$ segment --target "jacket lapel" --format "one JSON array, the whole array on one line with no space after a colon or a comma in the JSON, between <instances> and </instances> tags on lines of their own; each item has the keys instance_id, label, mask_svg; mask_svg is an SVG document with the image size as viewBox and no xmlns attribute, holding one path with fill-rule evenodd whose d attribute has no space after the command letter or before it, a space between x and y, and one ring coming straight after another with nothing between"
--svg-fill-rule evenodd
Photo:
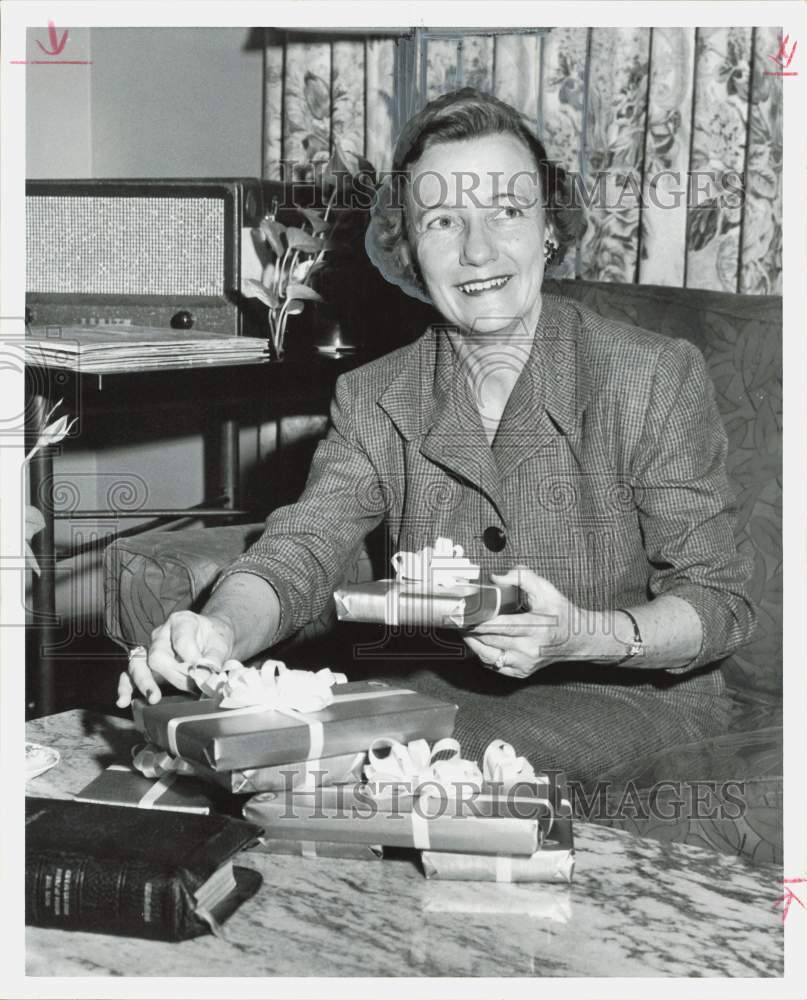
<instances>
[{"instance_id":1,"label":"jacket lapel","mask_svg":"<svg viewBox=\"0 0 807 1000\"><path fill-rule=\"evenodd\" d=\"M420 451L426 458L485 493L505 521L501 480L513 474L522 463L552 442L565 439L579 463L581 423L588 387L587 373L579 355L579 317L574 307L555 296L546 295L530 357L514 386L491 449L466 375L459 365L448 340L438 329L430 328L420 339L378 402L407 440L420 439Z\"/></svg>"},{"instance_id":2,"label":"jacket lapel","mask_svg":"<svg viewBox=\"0 0 807 1000\"><path fill-rule=\"evenodd\" d=\"M430 328L420 340L404 366L382 396L379 403L408 441L420 438L419 450L424 457L483 492L504 518L499 471L490 448L466 374L460 367L448 340L437 330Z\"/></svg>"},{"instance_id":3,"label":"jacket lapel","mask_svg":"<svg viewBox=\"0 0 807 1000\"><path fill-rule=\"evenodd\" d=\"M492 448L502 478L512 475L522 463L550 444L564 437L579 462L581 418L585 408L588 384L584 367L579 356L577 312L554 296L544 296L541 315L530 356L513 389L503 414Z\"/></svg>"}]
</instances>

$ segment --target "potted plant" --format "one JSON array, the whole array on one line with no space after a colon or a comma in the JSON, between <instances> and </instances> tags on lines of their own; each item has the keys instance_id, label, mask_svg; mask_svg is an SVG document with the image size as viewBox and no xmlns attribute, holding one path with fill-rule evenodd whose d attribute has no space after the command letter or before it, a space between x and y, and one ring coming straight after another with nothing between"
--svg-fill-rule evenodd
<instances>
[{"instance_id":1,"label":"potted plant","mask_svg":"<svg viewBox=\"0 0 807 1000\"><path fill-rule=\"evenodd\" d=\"M325 204L323 209L299 207L295 210L299 218L299 225L288 225L279 221L277 203L262 221L256 234L268 258L263 268L261 280L245 279L243 290L245 295L259 300L266 305L271 344L276 358L281 360L285 352L285 339L289 317L301 314L307 303L321 303L325 300L315 286L319 272L338 266L337 259L350 258L357 233L355 223L357 209L366 211L376 182L375 168L366 159L341 147L336 139L332 154L318 153L312 158L313 180L318 201Z\"/></svg>"}]
</instances>

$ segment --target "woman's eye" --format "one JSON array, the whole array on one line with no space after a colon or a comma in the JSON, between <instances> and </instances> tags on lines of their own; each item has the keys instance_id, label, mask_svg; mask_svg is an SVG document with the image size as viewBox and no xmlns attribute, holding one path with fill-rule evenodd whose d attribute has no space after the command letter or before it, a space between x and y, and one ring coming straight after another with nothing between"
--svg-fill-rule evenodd
<instances>
[{"instance_id":1,"label":"woman's eye","mask_svg":"<svg viewBox=\"0 0 807 1000\"><path fill-rule=\"evenodd\" d=\"M447 230L452 228L455 224L453 217L443 215L435 217L427 222L426 227L433 230Z\"/></svg>"},{"instance_id":2,"label":"woman's eye","mask_svg":"<svg viewBox=\"0 0 807 1000\"><path fill-rule=\"evenodd\" d=\"M522 210L513 206L503 206L496 214L493 218L510 220L522 217L524 214Z\"/></svg>"}]
</instances>

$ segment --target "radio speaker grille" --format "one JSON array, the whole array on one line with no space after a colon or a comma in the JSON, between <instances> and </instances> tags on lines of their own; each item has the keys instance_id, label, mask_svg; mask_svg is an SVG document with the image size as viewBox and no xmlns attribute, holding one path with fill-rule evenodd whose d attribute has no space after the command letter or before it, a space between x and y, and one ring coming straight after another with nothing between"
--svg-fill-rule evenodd
<instances>
[{"instance_id":1,"label":"radio speaker grille","mask_svg":"<svg viewBox=\"0 0 807 1000\"><path fill-rule=\"evenodd\" d=\"M26 285L29 293L55 294L161 296L223 296L224 290L225 201L210 197L28 196L26 212L27 258Z\"/></svg>"}]
</instances>

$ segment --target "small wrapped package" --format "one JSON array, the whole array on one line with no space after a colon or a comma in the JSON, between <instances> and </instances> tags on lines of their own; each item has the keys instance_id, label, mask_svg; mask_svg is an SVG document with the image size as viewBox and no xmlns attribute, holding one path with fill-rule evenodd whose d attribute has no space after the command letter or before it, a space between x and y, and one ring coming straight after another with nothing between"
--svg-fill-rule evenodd
<instances>
[{"instance_id":1,"label":"small wrapped package","mask_svg":"<svg viewBox=\"0 0 807 1000\"><path fill-rule=\"evenodd\" d=\"M132 752L134 769L146 778L155 779L177 772L184 775L192 775L195 783L200 780L214 788L208 792L227 793L234 796L254 794L263 791L311 790L317 787L342 783L354 783L360 779L366 758L363 752L260 768L217 772L203 764L172 755L156 745L147 743L133 748Z\"/></svg>"},{"instance_id":2,"label":"small wrapped package","mask_svg":"<svg viewBox=\"0 0 807 1000\"><path fill-rule=\"evenodd\" d=\"M574 851L563 848L549 848L545 846L528 858L509 855L490 855L428 851L422 851L422 861L426 879L465 881L517 882L542 882L571 883L574 866Z\"/></svg>"},{"instance_id":3,"label":"small wrapped package","mask_svg":"<svg viewBox=\"0 0 807 1000\"><path fill-rule=\"evenodd\" d=\"M393 687L380 682L336 683L330 671L289 671L276 661L268 661L261 670L232 671L236 682L223 689L224 694L200 699L170 696L151 706L140 700L133 701L134 725L150 741L173 755L198 763L218 772L262 768L365 751L375 737L384 736L398 740L417 738L435 739L452 733L457 706L404 688Z\"/></svg>"},{"instance_id":4,"label":"small wrapped package","mask_svg":"<svg viewBox=\"0 0 807 1000\"><path fill-rule=\"evenodd\" d=\"M360 780L366 757L365 752L360 752L257 768L237 769L230 771L217 771L204 765L193 763L193 773L205 781L212 782L234 794L250 795L266 791L300 790L337 784L353 784Z\"/></svg>"},{"instance_id":5,"label":"small wrapped package","mask_svg":"<svg viewBox=\"0 0 807 1000\"><path fill-rule=\"evenodd\" d=\"M234 811L221 808L225 805L225 793L197 778L175 772L165 774L157 779L150 779L132 767L121 765L110 765L74 797L76 801L201 814L222 811Z\"/></svg>"},{"instance_id":6,"label":"small wrapped package","mask_svg":"<svg viewBox=\"0 0 807 1000\"><path fill-rule=\"evenodd\" d=\"M245 804L243 815L265 827L265 836L320 841L359 842L472 855L532 856L542 849L572 852L571 804L561 794L561 782L539 773L505 741L495 739L485 751L482 768L462 757L458 741L445 737L431 746L423 739L406 744L379 738L368 747L364 785L318 788L309 792L269 793L255 796ZM507 864L499 863L500 878Z\"/></svg>"},{"instance_id":7,"label":"small wrapped package","mask_svg":"<svg viewBox=\"0 0 807 1000\"><path fill-rule=\"evenodd\" d=\"M433 546L427 546L417 552L396 552L391 561L396 578L346 585L334 593L337 616L342 621L382 624L462 629L483 623L501 613L511 613L519 608L518 588L479 583L480 567L464 556L463 547L446 538L438 538Z\"/></svg>"},{"instance_id":8,"label":"small wrapped package","mask_svg":"<svg viewBox=\"0 0 807 1000\"><path fill-rule=\"evenodd\" d=\"M532 795L506 796L488 794L483 790L469 799L456 801L450 793L439 797L414 795L404 792L390 797L386 790L367 785L318 788L312 793L262 793L249 799L243 809L243 817L261 826L270 838L376 844L385 846L489 854L503 853L530 856L538 850L542 837L552 818L552 812L546 801Z\"/></svg>"},{"instance_id":9,"label":"small wrapped package","mask_svg":"<svg viewBox=\"0 0 807 1000\"><path fill-rule=\"evenodd\" d=\"M508 590L493 585L471 584L460 584L434 591L426 591L421 584L386 579L370 582L344 585L333 594L339 621L456 629L465 629L485 622L501 613L507 613L516 609L517 603Z\"/></svg>"},{"instance_id":10,"label":"small wrapped package","mask_svg":"<svg viewBox=\"0 0 807 1000\"><path fill-rule=\"evenodd\" d=\"M367 861L383 860L383 849L381 845L337 843L333 842L299 841L291 841L262 837L249 850L260 853L298 856L308 860L329 859L345 859Z\"/></svg>"}]
</instances>

